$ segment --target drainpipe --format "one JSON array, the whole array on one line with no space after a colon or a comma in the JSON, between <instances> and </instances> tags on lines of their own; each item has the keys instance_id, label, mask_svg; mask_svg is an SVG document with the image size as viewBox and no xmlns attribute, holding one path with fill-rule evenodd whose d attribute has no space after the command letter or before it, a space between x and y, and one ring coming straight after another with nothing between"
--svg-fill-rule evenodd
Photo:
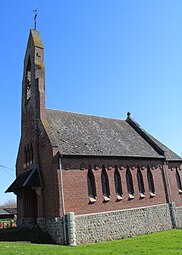
<instances>
[{"instance_id":1,"label":"drainpipe","mask_svg":"<svg viewBox=\"0 0 182 255\"><path fill-rule=\"evenodd\" d=\"M170 184L168 170L168 165L166 159L164 162L164 173L166 181L166 185L168 196L169 202L169 206L171 217L172 225L175 230L177 227L176 214L175 209L173 204L172 195Z\"/></svg>"},{"instance_id":2,"label":"drainpipe","mask_svg":"<svg viewBox=\"0 0 182 255\"><path fill-rule=\"evenodd\" d=\"M62 160L61 160L63 156L64 155L60 155L59 159L60 175L60 188L62 200L62 205L63 221L63 230L64 240L64 244L67 244L67 240L66 227L66 219L65 210L64 195L63 183L62 172Z\"/></svg>"}]
</instances>

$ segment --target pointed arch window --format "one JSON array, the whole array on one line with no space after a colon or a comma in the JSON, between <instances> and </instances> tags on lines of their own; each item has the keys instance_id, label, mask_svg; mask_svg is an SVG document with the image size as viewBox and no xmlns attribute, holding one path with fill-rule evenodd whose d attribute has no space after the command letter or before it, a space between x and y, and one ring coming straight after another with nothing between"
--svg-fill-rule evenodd
<instances>
[{"instance_id":1,"label":"pointed arch window","mask_svg":"<svg viewBox=\"0 0 182 255\"><path fill-rule=\"evenodd\" d=\"M24 167L28 166L27 165L28 160L27 157L27 152L26 147L25 145L24 152Z\"/></svg>"},{"instance_id":2,"label":"pointed arch window","mask_svg":"<svg viewBox=\"0 0 182 255\"><path fill-rule=\"evenodd\" d=\"M30 147L30 164L34 163L33 162L33 147L31 142Z\"/></svg>"},{"instance_id":3,"label":"pointed arch window","mask_svg":"<svg viewBox=\"0 0 182 255\"><path fill-rule=\"evenodd\" d=\"M108 176L104 166L102 168L101 178L102 186L103 197L105 202L109 201L110 200L109 195L110 197L109 183Z\"/></svg>"},{"instance_id":4,"label":"pointed arch window","mask_svg":"<svg viewBox=\"0 0 182 255\"><path fill-rule=\"evenodd\" d=\"M96 191L95 178L92 170L91 167L89 167L87 175L88 190L88 194L90 202L92 203L96 202Z\"/></svg>"},{"instance_id":5,"label":"pointed arch window","mask_svg":"<svg viewBox=\"0 0 182 255\"><path fill-rule=\"evenodd\" d=\"M155 196L155 188L154 184L153 177L152 173L148 165L147 172L148 186L149 186L150 196L153 197Z\"/></svg>"},{"instance_id":6,"label":"pointed arch window","mask_svg":"<svg viewBox=\"0 0 182 255\"><path fill-rule=\"evenodd\" d=\"M145 189L144 185L143 176L141 171L138 165L137 173L138 187L140 195L140 198L144 198L145 196Z\"/></svg>"},{"instance_id":7,"label":"pointed arch window","mask_svg":"<svg viewBox=\"0 0 182 255\"><path fill-rule=\"evenodd\" d=\"M30 99L31 95L31 88L32 90L31 85L32 85L31 78L31 64L30 57L29 57L27 65L26 74L25 86L27 87L25 88L26 94L26 101L28 101Z\"/></svg>"},{"instance_id":8,"label":"pointed arch window","mask_svg":"<svg viewBox=\"0 0 182 255\"><path fill-rule=\"evenodd\" d=\"M122 187L120 174L117 167L117 166L115 166L114 178L115 186L117 200L122 200L122 194L123 196Z\"/></svg>"},{"instance_id":9,"label":"pointed arch window","mask_svg":"<svg viewBox=\"0 0 182 255\"><path fill-rule=\"evenodd\" d=\"M28 143L27 148L27 166L31 165L30 164L30 147Z\"/></svg>"},{"instance_id":10,"label":"pointed arch window","mask_svg":"<svg viewBox=\"0 0 182 255\"><path fill-rule=\"evenodd\" d=\"M177 169L176 167L176 179L179 192L180 193L182 193L182 188L181 177L179 171L178 167Z\"/></svg>"},{"instance_id":11,"label":"pointed arch window","mask_svg":"<svg viewBox=\"0 0 182 255\"><path fill-rule=\"evenodd\" d=\"M33 164L34 159L33 158L33 148L32 144L27 144L24 148L24 168L28 167L29 165Z\"/></svg>"},{"instance_id":12,"label":"pointed arch window","mask_svg":"<svg viewBox=\"0 0 182 255\"><path fill-rule=\"evenodd\" d=\"M128 166L126 172L126 177L127 187L128 191L129 199L133 199L134 197L134 189L132 175L130 170Z\"/></svg>"}]
</instances>

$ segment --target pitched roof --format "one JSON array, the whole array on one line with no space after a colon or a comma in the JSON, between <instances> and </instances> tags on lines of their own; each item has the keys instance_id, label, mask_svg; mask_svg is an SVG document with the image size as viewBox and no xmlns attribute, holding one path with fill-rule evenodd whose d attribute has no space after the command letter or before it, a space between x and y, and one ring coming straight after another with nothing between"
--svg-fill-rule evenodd
<instances>
[{"instance_id":1,"label":"pitched roof","mask_svg":"<svg viewBox=\"0 0 182 255\"><path fill-rule=\"evenodd\" d=\"M162 155L127 122L128 121L122 120L81 114L48 109L46 112L47 121L44 125L53 146L57 146L61 154L66 155L77 155L100 156L114 156L137 157L161 158L165 157ZM170 154L170 158L178 159L181 158L174 154ZM166 147L165 147L168 152L171 151ZM162 146L158 141L159 147Z\"/></svg>"},{"instance_id":2,"label":"pitched roof","mask_svg":"<svg viewBox=\"0 0 182 255\"><path fill-rule=\"evenodd\" d=\"M10 214L17 214L17 208L11 207L7 208L3 208L3 210L4 210Z\"/></svg>"},{"instance_id":3,"label":"pitched roof","mask_svg":"<svg viewBox=\"0 0 182 255\"><path fill-rule=\"evenodd\" d=\"M2 208L0 208L0 216L3 215L8 215L6 216L10 215L10 213Z\"/></svg>"},{"instance_id":4,"label":"pitched roof","mask_svg":"<svg viewBox=\"0 0 182 255\"><path fill-rule=\"evenodd\" d=\"M29 187L40 187L41 185L40 177L38 172L38 168L33 165L29 167L29 169L17 176L17 178L15 180L8 188L5 192L6 193L11 192L15 192L16 194L16 191L22 188Z\"/></svg>"},{"instance_id":5,"label":"pitched roof","mask_svg":"<svg viewBox=\"0 0 182 255\"><path fill-rule=\"evenodd\" d=\"M29 38L31 38L31 40L32 40L35 47L38 47L43 49L44 48L40 34L37 30L31 29L30 32Z\"/></svg>"}]
</instances>

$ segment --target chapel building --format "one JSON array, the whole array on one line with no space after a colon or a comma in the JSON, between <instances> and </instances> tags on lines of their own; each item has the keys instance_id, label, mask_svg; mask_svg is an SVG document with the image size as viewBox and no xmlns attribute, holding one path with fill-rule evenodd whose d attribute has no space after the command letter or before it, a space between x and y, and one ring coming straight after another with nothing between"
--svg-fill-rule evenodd
<instances>
[{"instance_id":1,"label":"chapel building","mask_svg":"<svg viewBox=\"0 0 182 255\"><path fill-rule=\"evenodd\" d=\"M16 179L5 192L14 192L17 196L18 218L18 227L31 227L37 224L43 229L48 231L57 244L67 243L71 245L117 239L129 236L182 227L182 159L172 151L140 127L131 117L128 112L126 120L115 119L49 109L45 108L45 79L44 48L39 31L34 30L30 31L24 62L24 69L22 87L21 136L16 165Z\"/></svg>"}]
</instances>

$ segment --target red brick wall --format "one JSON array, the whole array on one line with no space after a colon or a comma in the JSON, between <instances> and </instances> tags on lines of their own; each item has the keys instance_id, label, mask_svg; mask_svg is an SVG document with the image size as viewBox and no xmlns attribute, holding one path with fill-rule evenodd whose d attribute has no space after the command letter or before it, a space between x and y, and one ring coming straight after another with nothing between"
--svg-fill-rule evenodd
<instances>
[{"instance_id":1,"label":"red brick wall","mask_svg":"<svg viewBox=\"0 0 182 255\"><path fill-rule=\"evenodd\" d=\"M58 212L58 204L57 187L56 183L57 179L57 168L55 171L54 168L53 153L53 149L47 137L45 136L40 139L39 152L39 158L40 156L39 163L41 172L43 180L42 197L42 198L44 205L44 209L43 207L45 217L54 217L55 215L59 215Z\"/></svg>"},{"instance_id":2,"label":"red brick wall","mask_svg":"<svg viewBox=\"0 0 182 255\"><path fill-rule=\"evenodd\" d=\"M66 212L74 211L76 214L80 214L105 211L116 210L135 207L147 206L157 204L161 204L166 203L166 197L161 166L163 165L162 160L118 159L99 158L87 157L83 158L69 157L63 157L62 161L63 163L63 180L65 200L65 204ZM87 179L87 173L89 164L91 165L95 178L96 185L97 199L95 203L89 204L88 192ZM102 188L101 183L101 177L102 165L106 166L107 175L108 173L110 192L110 201L106 203L103 202ZM123 191L123 199L120 201L116 201L116 195L114 181L114 175L115 165L117 165L120 172ZM130 167L132 175L134 185L135 195L134 199L130 200L128 198L128 194L126 180L126 168L127 164ZM145 189L145 193L146 197L142 199L140 198L139 194L137 176L137 167L140 166L143 177ZM155 189L155 197L151 198L150 195L147 178L147 166L149 165L152 172L154 181Z\"/></svg>"},{"instance_id":3,"label":"red brick wall","mask_svg":"<svg viewBox=\"0 0 182 255\"><path fill-rule=\"evenodd\" d=\"M26 144L32 142L34 155L34 164L39 166L39 169L43 186L42 185L41 192L41 196L37 194L38 206L38 217L52 217L59 216L60 212L59 211L59 204L58 177L58 172L59 174L57 156L55 156L53 161L53 149L45 132L43 126L41 128L41 136L38 138L35 137L35 131L32 126L31 128L27 125L26 133L25 131L22 136L17 159L17 175L27 170L24 166L24 148ZM21 193L18 196L18 217L20 218L24 217L23 206L23 197ZM34 138L36 140L31 140Z\"/></svg>"}]
</instances>

